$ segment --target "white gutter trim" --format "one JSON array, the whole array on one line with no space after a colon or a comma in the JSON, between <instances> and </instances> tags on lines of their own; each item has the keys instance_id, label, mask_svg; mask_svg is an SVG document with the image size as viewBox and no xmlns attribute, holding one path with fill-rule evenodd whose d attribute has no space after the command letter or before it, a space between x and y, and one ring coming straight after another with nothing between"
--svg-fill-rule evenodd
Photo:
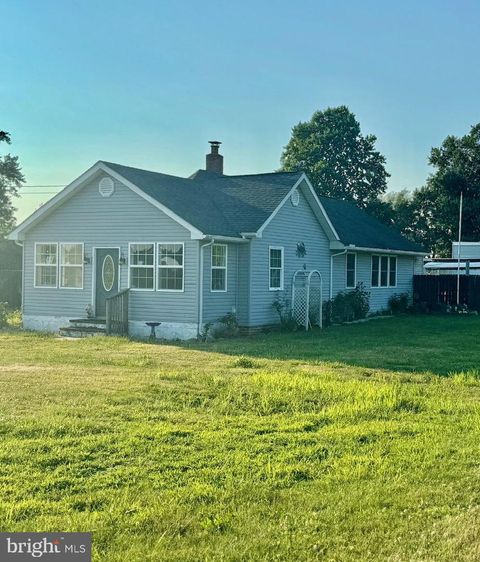
<instances>
[{"instance_id":1,"label":"white gutter trim","mask_svg":"<svg viewBox=\"0 0 480 562\"><path fill-rule=\"evenodd\" d=\"M321 210L327 222L335 236L337 240L341 240L329 217L325 209L319 199L313 187L306 174L302 173L301 179L304 179L308 186L310 190Z\"/></svg>"},{"instance_id":2,"label":"white gutter trim","mask_svg":"<svg viewBox=\"0 0 480 562\"><path fill-rule=\"evenodd\" d=\"M389 249L376 248L360 247L354 245L350 245L345 248L354 251L365 252L369 252L383 254L389 254L410 255L427 256L428 252L407 251L403 250Z\"/></svg>"},{"instance_id":3,"label":"white gutter trim","mask_svg":"<svg viewBox=\"0 0 480 562\"><path fill-rule=\"evenodd\" d=\"M125 178L119 173L114 171L107 165L102 162L100 162L102 170L111 175L121 183L122 183L148 202L159 209L186 229L190 231L192 239L201 239L205 236L201 231L183 219L164 205L144 192L143 190Z\"/></svg>"},{"instance_id":4,"label":"white gutter trim","mask_svg":"<svg viewBox=\"0 0 480 562\"><path fill-rule=\"evenodd\" d=\"M200 261L199 284L200 289L199 302L199 311L198 320L197 335L200 336L203 323L203 302L204 282L203 284L204 276L204 254L203 252L204 248L211 246L215 243L215 239L213 238L206 244L200 245Z\"/></svg>"},{"instance_id":5,"label":"white gutter trim","mask_svg":"<svg viewBox=\"0 0 480 562\"><path fill-rule=\"evenodd\" d=\"M44 214L53 209L80 186L97 172L102 171L111 176L158 209L189 231L192 239L200 239L204 238L204 234L198 229L183 219L167 207L150 196L137 186L112 169L102 161L99 161L82 174L46 203L33 213L11 232L6 239L15 240L19 240L22 232L40 219Z\"/></svg>"},{"instance_id":6,"label":"white gutter trim","mask_svg":"<svg viewBox=\"0 0 480 562\"><path fill-rule=\"evenodd\" d=\"M331 230L331 232L338 241L339 239L338 235L331 222L322 204L321 203L305 173L302 174L276 208L270 215L267 220L263 223L256 233L256 237L261 238L263 231L277 214L290 197L294 190L304 181L309 189L328 225Z\"/></svg>"},{"instance_id":7,"label":"white gutter trim","mask_svg":"<svg viewBox=\"0 0 480 562\"><path fill-rule=\"evenodd\" d=\"M289 198L293 192L298 186L301 182L303 178L303 174L295 183L278 205L275 209L261 226L256 233L256 237L261 237L263 231L273 219Z\"/></svg>"},{"instance_id":8,"label":"white gutter trim","mask_svg":"<svg viewBox=\"0 0 480 562\"><path fill-rule=\"evenodd\" d=\"M62 200L72 192L74 191L76 187L84 182L96 172L101 169L101 162L99 161L82 174L38 209L35 211L21 223L14 230L8 234L7 239L14 240L20 240L19 235L20 233L43 216L48 211L57 205Z\"/></svg>"},{"instance_id":9,"label":"white gutter trim","mask_svg":"<svg viewBox=\"0 0 480 562\"><path fill-rule=\"evenodd\" d=\"M210 240L214 239L216 241L228 242L237 243L244 243L249 241L247 239L227 236L217 235L205 235L201 238L204 240Z\"/></svg>"},{"instance_id":10,"label":"white gutter trim","mask_svg":"<svg viewBox=\"0 0 480 562\"><path fill-rule=\"evenodd\" d=\"M345 248L344 250L335 254L331 254L330 259L330 288L329 286L330 292L329 290L330 296L330 301L333 297L333 258L337 257L338 256L346 254L349 250L349 248Z\"/></svg>"}]
</instances>

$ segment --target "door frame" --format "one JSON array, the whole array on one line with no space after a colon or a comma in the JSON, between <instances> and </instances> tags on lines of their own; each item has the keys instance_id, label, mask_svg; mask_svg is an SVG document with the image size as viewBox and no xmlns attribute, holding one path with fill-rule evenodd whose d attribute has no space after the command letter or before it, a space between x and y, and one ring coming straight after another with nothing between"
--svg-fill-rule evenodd
<instances>
[{"instance_id":1,"label":"door frame","mask_svg":"<svg viewBox=\"0 0 480 562\"><path fill-rule=\"evenodd\" d=\"M97 250L118 250L118 291L122 290L121 289L121 279L120 275L121 269L120 270L121 246L93 246L92 249L92 307L96 318L96 285L97 263L96 261L97 257Z\"/></svg>"}]
</instances>

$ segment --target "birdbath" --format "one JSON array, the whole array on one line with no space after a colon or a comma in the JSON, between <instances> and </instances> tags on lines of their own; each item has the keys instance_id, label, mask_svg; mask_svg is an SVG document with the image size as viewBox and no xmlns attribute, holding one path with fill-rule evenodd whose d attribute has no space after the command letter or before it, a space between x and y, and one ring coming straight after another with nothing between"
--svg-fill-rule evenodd
<instances>
[{"instance_id":1,"label":"birdbath","mask_svg":"<svg viewBox=\"0 0 480 562\"><path fill-rule=\"evenodd\" d=\"M155 331L156 327L160 325L162 323L158 322L146 322L146 325L150 327L151 328L151 332L149 337L149 341L156 341L156 333Z\"/></svg>"}]
</instances>

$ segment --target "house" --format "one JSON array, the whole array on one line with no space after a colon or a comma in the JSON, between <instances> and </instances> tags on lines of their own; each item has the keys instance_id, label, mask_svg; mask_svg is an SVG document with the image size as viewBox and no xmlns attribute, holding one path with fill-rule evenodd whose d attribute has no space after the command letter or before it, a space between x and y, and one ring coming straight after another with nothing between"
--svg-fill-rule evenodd
<instances>
[{"instance_id":1,"label":"house","mask_svg":"<svg viewBox=\"0 0 480 562\"><path fill-rule=\"evenodd\" d=\"M278 323L278 317L271 303L280 297L290 298L293 276L296 271L318 271L322 279L322 299L326 300L341 291L352 289L361 281L371 293L371 311L386 308L390 295L397 293L412 293L412 275L422 269L423 250L348 202L317 196L305 173L271 173L229 176L223 174L223 157L219 152L219 142L212 141L205 168L185 178L99 161L23 222L9 236L23 246L23 315L25 328L56 331L74 319L84 319L89 306L97 318L105 318L108 300L128 287L128 328L131 336L148 336L150 329L145 322L158 320L157 336L168 338L195 338L204 325L229 313L235 314L241 327L252 330Z\"/></svg>"},{"instance_id":2,"label":"house","mask_svg":"<svg viewBox=\"0 0 480 562\"><path fill-rule=\"evenodd\" d=\"M432 275L480 275L480 242L452 242L452 258L428 259L424 265L425 273Z\"/></svg>"}]
</instances>

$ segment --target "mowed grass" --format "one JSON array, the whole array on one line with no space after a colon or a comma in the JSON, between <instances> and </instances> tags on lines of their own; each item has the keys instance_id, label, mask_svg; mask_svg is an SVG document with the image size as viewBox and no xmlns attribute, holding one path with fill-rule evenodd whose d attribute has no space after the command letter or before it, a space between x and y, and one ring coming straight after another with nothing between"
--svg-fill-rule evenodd
<instances>
[{"instance_id":1,"label":"mowed grass","mask_svg":"<svg viewBox=\"0 0 480 562\"><path fill-rule=\"evenodd\" d=\"M154 345L113 338L98 338L75 341L28 333L0 332L0 531L93 531L94 561L363 561L477 561L480 557L480 319L475 317L406 317L326 329L322 332L265 335L206 344Z\"/></svg>"}]
</instances>

